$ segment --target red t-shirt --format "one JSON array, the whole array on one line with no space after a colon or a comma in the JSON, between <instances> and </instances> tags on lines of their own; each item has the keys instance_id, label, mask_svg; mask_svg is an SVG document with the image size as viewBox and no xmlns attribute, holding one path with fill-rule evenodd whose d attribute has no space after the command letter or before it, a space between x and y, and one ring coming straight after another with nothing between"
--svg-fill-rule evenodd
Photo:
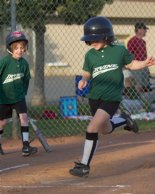
<instances>
[{"instance_id":1,"label":"red t-shirt","mask_svg":"<svg viewBox=\"0 0 155 194\"><path fill-rule=\"evenodd\" d=\"M147 57L146 43L145 40L141 39L137 38L139 37L133 36L135 37L132 37L129 41L127 45L129 51L133 54L134 54L134 59L142 61L146 59Z\"/></svg>"}]
</instances>

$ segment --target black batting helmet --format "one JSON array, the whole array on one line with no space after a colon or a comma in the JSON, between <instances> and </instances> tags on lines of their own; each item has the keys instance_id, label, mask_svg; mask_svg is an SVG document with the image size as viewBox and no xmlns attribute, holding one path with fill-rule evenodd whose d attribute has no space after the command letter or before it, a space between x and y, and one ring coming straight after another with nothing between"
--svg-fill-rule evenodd
<instances>
[{"instance_id":1,"label":"black batting helmet","mask_svg":"<svg viewBox=\"0 0 155 194\"><path fill-rule=\"evenodd\" d=\"M27 45L28 43L28 41L26 37L23 32L19 31L12 31L14 32L10 32L6 38L6 48L10 51L11 51L10 46L12 43L20 41L25 41Z\"/></svg>"},{"instance_id":2,"label":"black batting helmet","mask_svg":"<svg viewBox=\"0 0 155 194\"><path fill-rule=\"evenodd\" d=\"M87 20L85 24L84 25L84 36L80 39L83 41L88 42L92 41L105 40L109 38L114 38L114 36L112 24L110 20L105 17L99 16L95 17L93 17Z\"/></svg>"}]
</instances>

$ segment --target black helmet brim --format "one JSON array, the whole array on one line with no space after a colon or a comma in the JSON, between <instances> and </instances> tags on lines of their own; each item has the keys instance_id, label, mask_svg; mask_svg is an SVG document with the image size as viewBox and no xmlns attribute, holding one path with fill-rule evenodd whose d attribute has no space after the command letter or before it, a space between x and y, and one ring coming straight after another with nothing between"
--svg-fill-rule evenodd
<instances>
[{"instance_id":1,"label":"black helmet brim","mask_svg":"<svg viewBox=\"0 0 155 194\"><path fill-rule=\"evenodd\" d=\"M104 40L105 39L105 35L98 35L94 34L96 35L90 34L92 35L85 35L79 40L84 41L95 41Z\"/></svg>"},{"instance_id":2,"label":"black helmet brim","mask_svg":"<svg viewBox=\"0 0 155 194\"><path fill-rule=\"evenodd\" d=\"M15 39L15 40L11 42L8 46L9 46L14 43L16 42L23 41L27 44L28 44L28 40L26 39Z\"/></svg>"}]
</instances>

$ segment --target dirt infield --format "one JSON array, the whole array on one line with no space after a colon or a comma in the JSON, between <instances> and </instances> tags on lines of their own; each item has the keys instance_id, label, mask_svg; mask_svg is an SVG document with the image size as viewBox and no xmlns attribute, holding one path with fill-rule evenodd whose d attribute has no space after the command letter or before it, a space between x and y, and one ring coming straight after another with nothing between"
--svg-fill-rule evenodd
<instances>
[{"instance_id":1,"label":"dirt infield","mask_svg":"<svg viewBox=\"0 0 155 194\"><path fill-rule=\"evenodd\" d=\"M119 131L107 136L100 136L99 146L96 155L95 155L91 165L91 171L88 178L80 178L72 176L67 171L73 166L73 162L82 156L84 137L76 137L52 139L48 139L48 141L52 146L53 152L47 154L36 139L32 144L39 147L39 151L36 155L28 157L21 157L21 140L14 141L10 140L4 141L4 147L6 154L3 156L0 155L0 194L47 194L155 194L155 131L151 132L146 132L135 134L128 132L119 132Z\"/></svg>"}]
</instances>

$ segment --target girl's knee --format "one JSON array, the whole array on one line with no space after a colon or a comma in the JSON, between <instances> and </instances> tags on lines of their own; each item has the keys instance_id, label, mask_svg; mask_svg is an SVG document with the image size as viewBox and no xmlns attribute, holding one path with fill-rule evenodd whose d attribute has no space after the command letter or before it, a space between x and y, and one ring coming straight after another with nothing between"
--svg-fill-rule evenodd
<instances>
[{"instance_id":1,"label":"girl's knee","mask_svg":"<svg viewBox=\"0 0 155 194\"><path fill-rule=\"evenodd\" d=\"M97 133L99 128L97 126L93 125L88 125L87 130L88 133Z\"/></svg>"},{"instance_id":2,"label":"girl's knee","mask_svg":"<svg viewBox=\"0 0 155 194\"><path fill-rule=\"evenodd\" d=\"M26 113L22 114L20 114L20 119L21 125L28 125L28 117Z\"/></svg>"}]
</instances>

